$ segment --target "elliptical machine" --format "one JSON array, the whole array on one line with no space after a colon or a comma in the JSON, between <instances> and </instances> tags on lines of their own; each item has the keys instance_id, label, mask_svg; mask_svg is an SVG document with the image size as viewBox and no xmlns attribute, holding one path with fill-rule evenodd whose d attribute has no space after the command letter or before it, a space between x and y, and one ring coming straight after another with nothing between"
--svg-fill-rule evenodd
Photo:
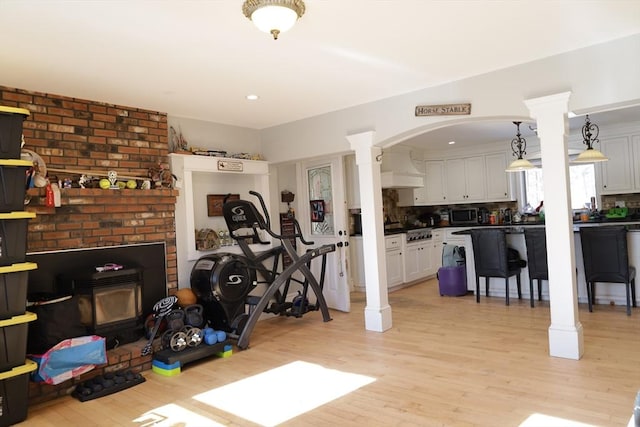
<instances>
[{"instance_id":1,"label":"elliptical machine","mask_svg":"<svg viewBox=\"0 0 640 427\"><path fill-rule=\"evenodd\" d=\"M322 292L325 275L327 254L336 250L334 243L307 250L303 255L298 255L292 243L297 240L304 245L311 246L315 242L304 240L298 221L294 220L294 233L285 235L277 234L271 229L270 218L262 196L254 191L250 191L260 202L264 217L257 210L252 202L244 200L224 200L223 213L231 237L237 242L243 254L225 252L205 255L196 262L191 273L191 287L204 308L204 313L213 328L226 331L229 336L237 339L237 347L245 350L249 344L249 338L256 323L263 312L287 316L301 317L309 311L321 311L324 323L331 320L328 308ZM265 251L256 253L250 248L250 243L271 244L261 239L259 230L263 230L272 237L279 240L280 244ZM320 280L316 279L311 270L311 261L319 257L321 261ZM303 287L291 301L287 300L292 281ZM286 254L293 261L279 273L279 262ZM261 283L267 288L262 295L250 295ZM309 287L315 296L315 303L309 303ZM303 280L293 276L296 272L302 273Z\"/></svg>"}]
</instances>

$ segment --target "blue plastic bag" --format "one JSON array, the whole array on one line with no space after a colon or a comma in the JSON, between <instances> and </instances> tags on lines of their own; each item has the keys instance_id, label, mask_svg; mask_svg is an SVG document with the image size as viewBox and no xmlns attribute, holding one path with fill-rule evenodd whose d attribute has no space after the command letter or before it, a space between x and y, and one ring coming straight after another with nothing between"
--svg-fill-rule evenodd
<instances>
[{"instance_id":1,"label":"blue plastic bag","mask_svg":"<svg viewBox=\"0 0 640 427\"><path fill-rule=\"evenodd\" d=\"M80 375L93 369L96 365L107 364L107 359L105 338L93 335L68 339L61 342L42 355L34 356L29 357L38 363L38 370L32 375L32 379L37 382L43 382L54 385Z\"/></svg>"}]
</instances>

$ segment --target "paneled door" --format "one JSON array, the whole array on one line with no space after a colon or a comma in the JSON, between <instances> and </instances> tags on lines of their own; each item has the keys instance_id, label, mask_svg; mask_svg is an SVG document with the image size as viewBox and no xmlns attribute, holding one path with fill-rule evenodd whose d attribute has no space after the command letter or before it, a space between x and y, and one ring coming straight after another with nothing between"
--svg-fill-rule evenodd
<instances>
[{"instance_id":1,"label":"paneled door","mask_svg":"<svg viewBox=\"0 0 640 427\"><path fill-rule=\"evenodd\" d=\"M330 308L348 312L350 308L350 293L347 270L349 253L349 238L347 224L347 211L345 198L344 169L342 157L338 156L325 159L303 162L299 170L300 178L299 182L303 182L305 190L300 190L305 200L301 200L300 215L298 220L305 232L306 239L314 241L314 245L300 250L332 243L336 245L336 251L328 254L323 292L327 303ZM320 278L320 258L316 258L312 265L312 271L316 277Z\"/></svg>"}]
</instances>

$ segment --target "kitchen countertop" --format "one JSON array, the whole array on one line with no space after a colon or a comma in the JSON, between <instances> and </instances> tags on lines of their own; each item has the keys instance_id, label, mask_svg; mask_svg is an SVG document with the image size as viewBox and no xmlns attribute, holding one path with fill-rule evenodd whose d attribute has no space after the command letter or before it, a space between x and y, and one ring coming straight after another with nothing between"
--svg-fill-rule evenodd
<instances>
[{"instance_id":1,"label":"kitchen countertop","mask_svg":"<svg viewBox=\"0 0 640 427\"><path fill-rule=\"evenodd\" d=\"M640 232L640 220L611 220L599 221L575 221L573 226L574 232L579 232L580 227L604 226L623 225L627 227L628 231L633 232ZM495 227L504 228L507 234L523 234L525 227L532 225L544 226L544 222L540 222L536 223L527 223L527 225L522 224L516 225L509 225L505 224L501 225L491 225L491 227ZM466 229L454 232L451 234L458 235L467 235L471 234L471 228ZM478 228L477 226L472 228Z\"/></svg>"}]
</instances>

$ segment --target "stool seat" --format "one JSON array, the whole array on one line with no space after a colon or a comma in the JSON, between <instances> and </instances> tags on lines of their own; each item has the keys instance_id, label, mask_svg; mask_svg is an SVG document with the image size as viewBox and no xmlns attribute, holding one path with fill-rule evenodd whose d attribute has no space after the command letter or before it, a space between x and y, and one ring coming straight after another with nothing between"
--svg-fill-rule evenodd
<instances>
[{"instance_id":1,"label":"stool seat","mask_svg":"<svg viewBox=\"0 0 640 427\"><path fill-rule=\"evenodd\" d=\"M595 282L620 283L625 285L626 297L627 315L631 315L631 306L636 307L635 277L636 273L635 267L629 265L627 238L627 230L625 226L603 226L599 227L580 227L580 234L589 309L592 313L595 302Z\"/></svg>"},{"instance_id":2,"label":"stool seat","mask_svg":"<svg viewBox=\"0 0 640 427\"><path fill-rule=\"evenodd\" d=\"M485 277L485 294L489 297L489 288L490 278L505 278L505 304L509 306L509 278L516 275L518 298L522 299L521 286L521 268L520 264L510 263L508 257L508 250L505 231L502 229L472 229L471 233L474 256L474 260L476 284L476 301L480 303L480 277Z\"/></svg>"}]
</instances>

